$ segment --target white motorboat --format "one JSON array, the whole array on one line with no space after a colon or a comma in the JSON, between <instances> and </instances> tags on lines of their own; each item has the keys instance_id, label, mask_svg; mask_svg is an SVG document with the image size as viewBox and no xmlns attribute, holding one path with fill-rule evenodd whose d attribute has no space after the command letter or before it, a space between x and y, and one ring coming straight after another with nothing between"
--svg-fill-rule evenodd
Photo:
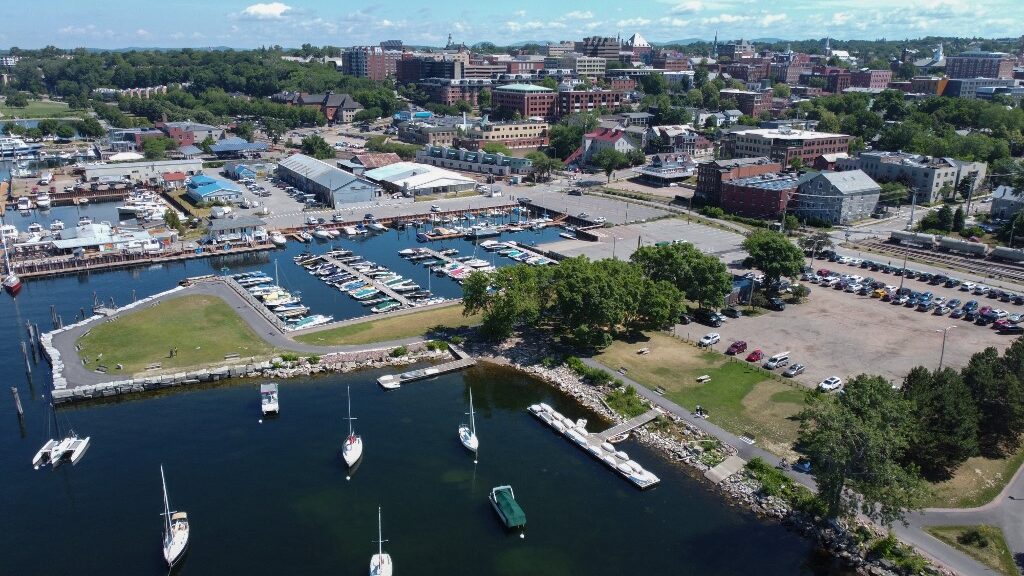
<instances>
[{"instance_id":1,"label":"white motorboat","mask_svg":"<svg viewBox=\"0 0 1024 576\"><path fill-rule=\"evenodd\" d=\"M79 220L78 221L78 226L85 226L93 224L93 220L91 217L87 216L80 216Z\"/></svg>"},{"instance_id":2,"label":"white motorboat","mask_svg":"<svg viewBox=\"0 0 1024 576\"><path fill-rule=\"evenodd\" d=\"M393 567L390 555L383 551L382 545L386 541L382 538L381 515L381 511L379 507L378 512L378 540L376 541L379 545L378 552L371 557L369 574L371 576L392 576L393 572Z\"/></svg>"},{"instance_id":3,"label":"white motorboat","mask_svg":"<svg viewBox=\"0 0 1024 576\"><path fill-rule=\"evenodd\" d=\"M49 209L51 207L52 203L51 197L46 193L41 192L36 195L35 200L36 205L38 209L45 210Z\"/></svg>"},{"instance_id":4,"label":"white motorboat","mask_svg":"<svg viewBox=\"0 0 1024 576\"><path fill-rule=\"evenodd\" d=\"M287 243L287 238L282 234L278 232L273 232L270 237L271 241L277 246L285 246Z\"/></svg>"},{"instance_id":5,"label":"white motorboat","mask_svg":"<svg viewBox=\"0 0 1024 576\"><path fill-rule=\"evenodd\" d=\"M64 222L59 219L55 219L50 224L49 228L51 232L57 232L65 229Z\"/></svg>"},{"instance_id":6,"label":"white motorboat","mask_svg":"<svg viewBox=\"0 0 1024 576\"><path fill-rule=\"evenodd\" d=\"M463 424L459 426L459 437L462 444L469 450L475 453L477 452L479 444L475 429L475 417L472 399L472 391L470 388L469 393L470 412L469 410L470 421L469 425Z\"/></svg>"},{"instance_id":7,"label":"white motorboat","mask_svg":"<svg viewBox=\"0 0 1024 576\"><path fill-rule=\"evenodd\" d=\"M32 205L31 200L27 197L23 197L18 198L16 206L17 210L24 212L30 211L32 209Z\"/></svg>"},{"instance_id":8,"label":"white motorboat","mask_svg":"<svg viewBox=\"0 0 1024 576\"><path fill-rule=\"evenodd\" d=\"M349 433L345 440L342 452L343 459L348 467L351 467L357 463L361 457L363 452L363 444L361 436L355 434L352 423L354 419L351 415L351 404L350 387L348 390L348 411Z\"/></svg>"},{"instance_id":9,"label":"white motorboat","mask_svg":"<svg viewBox=\"0 0 1024 576\"><path fill-rule=\"evenodd\" d=\"M16 226L4 224L5 225L0 225L0 236L4 242L10 241L15 242L18 237L18 230Z\"/></svg>"},{"instance_id":10,"label":"white motorboat","mask_svg":"<svg viewBox=\"0 0 1024 576\"><path fill-rule=\"evenodd\" d=\"M29 224L26 229L28 233L33 234L41 234L44 229L42 225L38 222L34 222Z\"/></svg>"},{"instance_id":11,"label":"white motorboat","mask_svg":"<svg viewBox=\"0 0 1024 576\"><path fill-rule=\"evenodd\" d=\"M377 221L373 221L365 225L366 227L372 230L377 231L387 231L387 227Z\"/></svg>"},{"instance_id":12,"label":"white motorboat","mask_svg":"<svg viewBox=\"0 0 1024 576\"><path fill-rule=\"evenodd\" d=\"M188 545L190 527L186 512L171 512L162 464L160 468L163 488L164 506L164 518L165 516L163 543L163 553L165 560L169 567L173 567L180 559Z\"/></svg>"},{"instance_id":13,"label":"white motorboat","mask_svg":"<svg viewBox=\"0 0 1024 576\"><path fill-rule=\"evenodd\" d=\"M326 240L331 239L331 235L323 228L319 227L312 232L313 236L319 239Z\"/></svg>"},{"instance_id":14,"label":"white motorboat","mask_svg":"<svg viewBox=\"0 0 1024 576\"><path fill-rule=\"evenodd\" d=\"M268 383L260 385L261 409L263 415L273 414L276 415L279 413L279 406L278 387L276 383Z\"/></svg>"}]
</instances>

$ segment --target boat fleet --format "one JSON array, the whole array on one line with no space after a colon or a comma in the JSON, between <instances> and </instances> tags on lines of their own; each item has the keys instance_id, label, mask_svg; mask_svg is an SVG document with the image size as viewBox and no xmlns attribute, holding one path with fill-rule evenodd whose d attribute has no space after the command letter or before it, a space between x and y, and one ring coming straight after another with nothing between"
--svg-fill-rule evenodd
<instances>
[{"instance_id":1,"label":"boat fleet","mask_svg":"<svg viewBox=\"0 0 1024 576\"><path fill-rule=\"evenodd\" d=\"M351 250L335 249L321 255L302 254L295 257L296 263L327 284L348 295L365 306L373 313L383 313L401 308L405 305L392 295L397 294L414 306L426 305L445 301L413 281L384 267L355 254Z\"/></svg>"},{"instance_id":2,"label":"boat fleet","mask_svg":"<svg viewBox=\"0 0 1024 576\"><path fill-rule=\"evenodd\" d=\"M661 481L658 477L631 459L626 452L617 450L612 443L594 438L586 429L587 420L581 419L574 421L560 413L547 404L542 403L529 406L528 411L541 421L589 453L601 462L640 488L648 488Z\"/></svg>"},{"instance_id":3,"label":"boat fleet","mask_svg":"<svg viewBox=\"0 0 1024 576\"><path fill-rule=\"evenodd\" d=\"M301 303L301 298L296 294L292 294L280 286L274 278L261 271L233 274L232 279L263 305L267 310L286 323L285 328L289 330L296 330L320 325L331 321L333 317L317 314L309 315L310 309Z\"/></svg>"}]
</instances>

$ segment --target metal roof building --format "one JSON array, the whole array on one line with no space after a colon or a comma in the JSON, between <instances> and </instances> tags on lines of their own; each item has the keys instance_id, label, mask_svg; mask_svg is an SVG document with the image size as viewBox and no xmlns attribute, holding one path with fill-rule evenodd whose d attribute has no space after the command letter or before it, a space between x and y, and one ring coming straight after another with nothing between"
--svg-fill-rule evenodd
<instances>
[{"instance_id":1,"label":"metal roof building","mask_svg":"<svg viewBox=\"0 0 1024 576\"><path fill-rule=\"evenodd\" d=\"M316 195L321 202L335 208L348 204L372 201L382 195L381 187L373 182L332 166L320 160L301 154L296 154L278 162L277 175L284 181L304 192Z\"/></svg>"},{"instance_id":2,"label":"metal roof building","mask_svg":"<svg viewBox=\"0 0 1024 576\"><path fill-rule=\"evenodd\" d=\"M410 162L401 162L368 171L364 175L369 179L382 184L390 189L407 195L432 194L440 194L473 189L477 185L476 181L455 172L429 165Z\"/></svg>"},{"instance_id":3,"label":"metal roof building","mask_svg":"<svg viewBox=\"0 0 1024 576\"><path fill-rule=\"evenodd\" d=\"M233 203L241 200L242 196L241 191L232 183L200 174L192 177L186 186L187 190L186 194L195 203L220 201Z\"/></svg>"}]
</instances>

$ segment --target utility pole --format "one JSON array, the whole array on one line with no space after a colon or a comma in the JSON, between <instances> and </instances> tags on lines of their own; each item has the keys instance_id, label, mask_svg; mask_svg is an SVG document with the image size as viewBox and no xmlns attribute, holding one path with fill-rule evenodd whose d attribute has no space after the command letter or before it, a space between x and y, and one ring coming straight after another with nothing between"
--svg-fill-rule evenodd
<instances>
[{"instance_id":1,"label":"utility pole","mask_svg":"<svg viewBox=\"0 0 1024 576\"><path fill-rule=\"evenodd\" d=\"M944 353L946 342L947 335L950 330L957 326L953 325L941 330L936 330L935 332L943 332L943 337L939 363L938 367L938 371L941 371L943 363L944 357Z\"/></svg>"}]
</instances>

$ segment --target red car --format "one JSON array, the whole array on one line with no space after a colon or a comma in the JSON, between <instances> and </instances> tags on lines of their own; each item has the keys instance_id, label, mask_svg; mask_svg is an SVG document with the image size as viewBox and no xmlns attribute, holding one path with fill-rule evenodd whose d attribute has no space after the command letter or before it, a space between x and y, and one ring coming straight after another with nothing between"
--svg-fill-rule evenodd
<instances>
[{"instance_id":1,"label":"red car","mask_svg":"<svg viewBox=\"0 0 1024 576\"><path fill-rule=\"evenodd\" d=\"M828 276L832 273L827 269L822 268L822 269L817 270L816 274L822 277L826 277Z\"/></svg>"},{"instance_id":2,"label":"red car","mask_svg":"<svg viewBox=\"0 0 1024 576\"><path fill-rule=\"evenodd\" d=\"M756 349L750 353L746 358L746 362L758 362L763 359L764 355L760 349Z\"/></svg>"},{"instance_id":3,"label":"red car","mask_svg":"<svg viewBox=\"0 0 1024 576\"><path fill-rule=\"evenodd\" d=\"M726 354L731 355L735 355L744 352L747 348L747 343L744 341L735 341L730 345L726 351Z\"/></svg>"},{"instance_id":4,"label":"red car","mask_svg":"<svg viewBox=\"0 0 1024 576\"><path fill-rule=\"evenodd\" d=\"M993 329L998 330L1003 330L1007 328L1013 324L1006 318L996 320L993 324Z\"/></svg>"}]
</instances>

